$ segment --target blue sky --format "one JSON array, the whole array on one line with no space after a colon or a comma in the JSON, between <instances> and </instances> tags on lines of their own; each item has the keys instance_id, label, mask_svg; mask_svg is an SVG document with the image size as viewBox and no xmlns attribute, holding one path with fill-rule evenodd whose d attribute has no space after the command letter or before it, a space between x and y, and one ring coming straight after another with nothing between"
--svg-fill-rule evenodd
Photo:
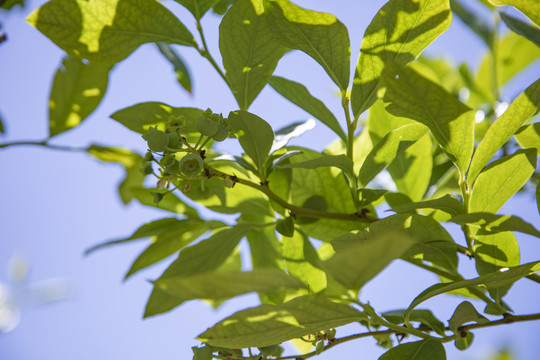
<instances>
[{"instance_id":1,"label":"blue sky","mask_svg":"<svg viewBox=\"0 0 540 360\"><path fill-rule=\"evenodd\" d=\"M29 282L36 286L49 279L57 279L68 286L68 300L41 306L24 305L20 325L9 334L0 334L0 359L15 360L51 359L191 359L191 346L199 344L193 338L212 324L249 304L255 305L256 297L250 294L228 302L216 312L201 302L190 302L168 314L142 321L142 313L151 288L147 280L156 278L171 260L163 262L123 283L122 278L134 258L144 249L146 241L109 249L84 258L83 251L98 242L128 235L143 223L168 216L159 210L146 208L134 203L124 207L115 190L123 175L121 166L101 163L83 153L68 153L33 147L15 147L0 151L0 283L8 283L7 262L17 254L31 263ZM233 97L211 67L194 50L178 47L193 74L194 94L190 96L178 86L171 68L153 45L142 46L112 70L106 96L99 108L80 126L56 137L55 144L83 146L95 143L125 147L144 153L145 145L139 135L131 132L108 117L117 110L140 102L159 101L176 106L212 107L213 111L226 113L236 109ZM8 41L0 45L0 112L8 131L0 141L41 140L48 136L47 109L49 91L54 74L64 53L23 19L45 1L29 1L26 9L8 15L0 14ZM421 272L402 262L396 261L362 290L361 297L381 311L404 307L421 291L436 281L431 275ZM531 322L476 331L475 342L469 351L462 353L447 345L448 359L485 359L489 352L509 343L520 359L540 359L540 349L536 344L540 323ZM302 53L292 51L280 61L276 73L306 84L312 93L327 103L336 114L342 114L333 84L319 65ZM304 0L296 3L316 10L334 13L348 28L351 39L352 58L356 59L364 30L384 1L344 1ZM477 67L485 51L483 43L463 26L457 18L449 29L428 48L427 54L447 57L457 63L465 61L473 68ZM267 87L249 110L268 120L275 130L292 122L308 118L307 114L282 99ZM540 287L523 279L515 285L508 297L517 314L539 312ZM383 352L370 338L338 346L317 359L361 358L375 359ZM509 202L502 212L521 216L531 223L540 224L540 220L532 197L521 196ZM314 130L296 140L297 144L321 150L335 138L324 126L318 125ZM512 97L540 75L538 61L504 89L503 96ZM425 304L446 321L461 299L440 297ZM531 261L540 251L538 239L518 234L522 249L522 262ZM208 13L203 20L210 47L217 57L217 29L219 18ZM194 32L194 23L190 15L171 0L163 2ZM238 146L231 140L224 150L238 151ZM473 266L460 259L471 275ZM359 327L349 326L344 331L352 331L362 331Z\"/></svg>"}]
</instances>

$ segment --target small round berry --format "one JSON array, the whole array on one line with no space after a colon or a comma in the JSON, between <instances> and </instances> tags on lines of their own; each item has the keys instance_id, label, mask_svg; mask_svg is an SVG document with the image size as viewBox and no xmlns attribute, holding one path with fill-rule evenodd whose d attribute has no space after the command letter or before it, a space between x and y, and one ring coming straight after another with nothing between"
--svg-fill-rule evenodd
<instances>
[{"instance_id":1,"label":"small round berry","mask_svg":"<svg viewBox=\"0 0 540 360\"><path fill-rule=\"evenodd\" d=\"M188 154L181 159L179 163L180 168L180 172L186 176L194 176L199 175L204 167L204 163L202 158L197 154Z\"/></svg>"}]
</instances>

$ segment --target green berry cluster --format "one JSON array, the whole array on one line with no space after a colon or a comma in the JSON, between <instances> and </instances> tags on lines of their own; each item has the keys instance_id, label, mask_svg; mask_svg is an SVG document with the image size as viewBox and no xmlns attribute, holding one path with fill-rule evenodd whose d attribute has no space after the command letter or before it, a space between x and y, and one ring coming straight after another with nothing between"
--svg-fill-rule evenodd
<instances>
[{"instance_id":1,"label":"green berry cluster","mask_svg":"<svg viewBox=\"0 0 540 360\"><path fill-rule=\"evenodd\" d=\"M214 140L220 142L224 140L228 137L229 133L230 125L227 118L223 118L222 114L215 114L209 109L204 111L203 115L198 118L195 123L195 126L198 132L199 132L203 135L213 139Z\"/></svg>"}]
</instances>

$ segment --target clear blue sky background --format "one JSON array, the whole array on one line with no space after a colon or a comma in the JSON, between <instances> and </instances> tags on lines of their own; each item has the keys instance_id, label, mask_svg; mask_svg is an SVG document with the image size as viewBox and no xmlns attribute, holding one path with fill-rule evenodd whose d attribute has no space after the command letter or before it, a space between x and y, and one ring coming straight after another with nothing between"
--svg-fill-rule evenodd
<instances>
[{"instance_id":1,"label":"clear blue sky background","mask_svg":"<svg viewBox=\"0 0 540 360\"><path fill-rule=\"evenodd\" d=\"M38 284L47 279L56 278L68 281L70 292L69 300L39 307L23 306L22 321L16 329L7 334L0 334L0 360L68 359L88 360L103 359L191 359L191 346L197 345L196 336L217 321L257 300L253 294L226 303L217 312L201 302L190 302L168 314L142 321L142 313L151 288L147 280L156 278L170 260L164 262L124 283L122 279L131 262L146 245L140 242L103 251L87 258L83 258L83 251L97 242L127 236L141 224L169 215L155 209L145 208L135 203L124 206L117 195L116 187L123 175L122 167L98 162L86 154L60 152L34 147L18 147L0 151L0 283L7 283L7 263L14 255L21 254L31 263L30 283ZM112 70L106 97L97 110L80 126L57 137L53 143L69 145L105 144L130 148L143 153L146 147L139 135L130 132L109 118L114 111L140 102L159 101L178 106L212 107L214 111L226 113L236 109L234 99L208 63L193 50L178 47L193 73L194 95L190 96L178 86L171 68L152 44L141 47ZM52 79L63 54L54 44L25 22L23 18L45 1L29 1L26 9L2 16L3 30L8 33L8 41L0 45L0 111L9 132L0 141L41 140L48 136L47 103ZM361 296L381 312L406 306L421 291L434 283L437 279L397 260L362 290ZM508 344L521 360L540 359L538 340L540 323L531 322L476 331L476 338L471 350L462 353L447 345L448 359L486 359L491 352ZM353 63L357 58L363 32L384 1L347 1L303 0L296 3L316 10L334 13L350 30ZM325 101L336 114L341 114L333 83L313 60L298 52L291 52L280 61L277 74L305 83L313 94ZM483 43L463 26L457 18L451 28L428 49L428 54L446 57L457 63L464 61L476 69L485 51ZM307 118L306 114L278 96L274 91L267 87L249 110L265 118L276 130L291 122ZM540 287L527 280L522 280L515 285L508 297L517 314L539 312ZM352 358L376 359L383 351L369 338L342 345L320 356L320 360ZM532 198L521 196L508 204L501 212L519 215L531 223L540 224L539 216ZM295 143L321 150L334 139L324 126L317 126L314 130L298 139ZM504 88L504 95L511 98L540 75L538 62ZM425 304L444 320L448 320L461 299L453 297L438 297ZM538 239L519 234L523 262L537 259L540 252ZM213 54L217 57L217 29L219 18L208 13L203 20ZM194 32L194 23L190 15L171 0L163 2ZM361 327L349 326L337 333L361 331ZM473 265L462 258L466 270L472 276Z\"/></svg>"}]
</instances>

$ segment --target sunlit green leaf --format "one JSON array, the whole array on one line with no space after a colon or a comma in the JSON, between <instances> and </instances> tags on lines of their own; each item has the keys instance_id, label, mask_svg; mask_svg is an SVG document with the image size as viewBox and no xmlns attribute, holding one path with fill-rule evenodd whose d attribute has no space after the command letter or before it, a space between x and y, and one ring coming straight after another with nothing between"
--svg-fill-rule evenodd
<instances>
[{"instance_id":1,"label":"sunlit green leaf","mask_svg":"<svg viewBox=\"0 0 540 360\"><path fill-rule=\"evenodd\" d=\"M469 207L469 212L489 212L496 213L528 180L530 176L535 172L537 156L535 149L517 150L514 154L505 156L493 162L484 169L478 176L474 184L470 198Z\"/></svg>"},{"instance_id":2,"label":"sunlit green leaf","mask_svg":"<svg viewBox=\"0 0 540 360\"><path fill-rule=\"evenodd\" d=\"M85 64L79 59L68 56L63 59L61 66L57 70L54 80L51 91L49 103L49 124L50 136L56 135L72 128L80 124L84 119L90 115L99 104L105 93L108 81L108 73L111 67L98 64Z\"/></svg>"},{"instance_id":3,"label":"sunlit green leaf","mask_svg":"<svg viewBox=\"0 0 540 360\"><path fill-rule=\"evenodd\" d=\"M308 238L296 231L293 237L282 237L283 255L288 273L301 280L311 292L319 292L326 288L327 283L325 273L320 269L319 260L317 253Z\"/></svg>"},{"instance_id":4,"label":"sunlit green leaf","mask_svg":"<svg viewBox=\"0 0 540 360\"><path fill-rule=\"evenodd\" d=\"M237 226L216 232L208 238L192 246L183 249L178 257L161 276L159 279L184 276L187 277L216 270L220 265L224 263L233 252L242 238L251 230L250 226L237 225ZM173 296L157 288L154 288L146 306L145 317L151 316L168 311L184 302L184 299Z\"/></svg>"},{"instance_id":5,"label":"sunlit green leaf","mask_svg":"<svg viewBox=\"0 0 540 360\"><path fill-rule=\"evenodd\" d=\"M434 285L425 290L413 300L408 309L405 318L407 319L410 312L421 303L433 297L453 290L480 285L484 285L488 287L499 287L511 283L537 271L540 270L540 261L536 261L511 268L505 271L501 271L480 276L472 279L439 284Z\"/></svg>"},{"instance_id":6,"label":"sunlit green leaf","mask_svg":"<svg viewBox=\"0 0 540 360\"><path fill-rule=\"evenodd\" d=\"M154 283L154 286L184 301L196 299L226 299L251 292L270 292L282 289L297 289L305 286L301 281L277 269L257 269L247 272L236 271L208 272L189 276L169 277L158 280Z\"/></svg>"},{"instance_id":7,"label":"sunlit green leaf","mask_svg":"<svg viewBox=\"0 0 540 360\"><path fill-rule=\"evenodd\" d=\"M254 162L261 175L264 168L263 166L272 146L274 135L272 129L268 123L259 117L246 111L230 112L229 118L232 126L236 131L240 131L237 134L240 144L246 153Z\"/></svg>"},{"instance_id":8,"label":"sunlit green leaf","mask_svg":"<svg viewBox=\"0 0 540 360\"><path fill-rule=\"evenodd\" d=\"M246 110L264 87L272 74L279 60L285 52L285 48L275 39L263 14L264 9L261 2L256 2L248 0L238 0L229 10L224 17L220 25L219 44L226 75L235 97L241 110Z\"/></svg>"},{"instance_id":9,"label":"sunlit green leaf","mask_svg":"<svg viewBox=\"0 0 540 360\"><path fill-rule=\"evenodd\" d=\"M390 229L387 231L371 235L368 233L352 234L346 235L350 240L347 245L342 245L336 249L336 254L331 258L323 263L323 267L334 278L349 289L359 290L364 284L370 280L387 266L391 261L396 259L403 255L410 248L414 245L415 241L406 235Z\"/></svg>"},{"instance_id":10,"label":"sunlit green leaf","mask_svg":"<svg viewBox=\"0 0 540 360\"><path fill-rule=\"evenodd\" d=\"M540 121L535 123L531 124L521 127L514 135L519 145L523 148L534 148L537 150L537 154L540 154Z\"/></svg>"},{"instance_id":11,"label":"sunlit green leaf","mask_svg":"<svg viewBox=\"0 0 540 360\"><path fill-rule=\"evenodd\" d=\"M273 143L271 153L287 145L289 141L295 137L297 137L314 128L316 124L314 119L308 119L304 121L295 122L280 129L276 131ZM292 156L292 155L289 151L289 155Z\"/></svg>"},{"instance_id":12,"label":"sunlit green leaf","mask_svg":"<svg viewBox=\"0 0 540 360\"><path fill-rule=\"evenodd\" d=\"M350 68L350 46L347 28L333 15L304 9L286 0L270 0L268 22L273 33L281 42L285 46L291 49L298 49L309 55L321 65L330 77L342 91L346 90L349 84Z\"/></svg>"},{"instance_id":13,"label":"sunlit green leaf","mask_svg":"<svg viewBox=\"0 0 540 360\"><path fill-rule=\"evenodd\" d=\"M393 130L380 140L374 147L365 160L359 172L359 178L360 186L366 186L373 178L390 164L398 154L402 153L416 141L426 133L427 128L420 124L409 124Z\"/></svg>"},{"instance_id":14,"label":"sunlit green leaf","mask_svg":"<svg viewBox=\"0 0 540 360\"><path fill-rule=\"evenodd\" d=\"M334 131L339 137L345 140L346 136L338 121L331 111L326 106L322 101L312 96L304 85L281 77L273 76L269 79L269 83L278 93L310 114Z\"/></svg>"},{"instance_id":15,"label":"sunlit green leaf","mask_svg":"<svg viewBox=\"0 0 540 360\"><path fill-rule=\"evenodd\" d=\"M213 346L221 346L229 348L242 348L255 346L259 347L279 344L285 341L303 336L365 319L365 315L352 307L342 304L332 302L321 296L309 295L296 298L286 303L278 305L263 305L238 312L218 323L197 337L198 339Z\"/></svg>"},{"instance_id":16,"label":"sunlit green leaf","mask_svg":"<svg viewBox=\"0 0 540 360\"><path fill-rule=\"evenodd\" d=\"M401 344L391 349L382 355L378 360L401 360L405 359L410 360L446 360L446 355L445 350L441 342L437 340L422 340L420 341Z\"/></svg>"},{"instance_id":17,"label":"sunlit green leaf","mask_svg":"<svg viewBox=\"0 0 540 360\"><path fill-rule=\"evenodd\" d=\"M490 3L497 6L510 5L514 6L534 21L538 25L540 25L540 3L534 0L489 0Z\"/></svg>"},{"instance_id":18,"label":"sunlit green leaf","mask_svg":"<svg viewBox=\"0 0 540 360\"><path fill-rule=\"evenodd\" d=\"M389 103L386 108L393 115L411 118L429 127L433 135L445 151L458 167L463 175L468 167L474 144L474 111L466 106L438 85L424 78L414 71L406 68L396 63L388 63L381 79L381 86L385 88L384 95L384 102Z\"/></svg>"},{"instance_id":19,"label":"sunlit green leaf","mask_svg":"<svg viewBox=\"0 0 540 360\"><path fill-rule=\"evenodd\" d=\"M196 46L193 36L176 17L157 1L137 0L51 0L31 14L27 20L57 45L71 55L89 60L111 64L121 61L128 56L139 46L144 43L159 41L189 46Z\"/></svg>"},{"instance_id":20,"label":"sunlit green leaf","mask_svg":"<svg viewBox=\"0 0 540 360\"><path fill-rule=\"evenodd\" d=\"M361 113L370 107L376 99L376 92L385 64L389 61L394 61L404 65L415 59L426 47L449 27L451 20L451 13L448 0L422 0L418 1L402 0L390 0L381 8L368 27L362 41L360 56L358 60L351 93L351 103L354 116L358 117Z\"/></svg>"},{"instance_id":21,"label":"sunlit green leaf","mask_svg":"<svg viewBox=\"0 0 540 360\"><path fill-rule=\"evenodd\" d=\"M124 149L105 147L97 145L92 145L88 148L87 152L102 161L111 162L117 162L122 164L126 171L126 176L119 186L119 194L124 204L129 203L135 196L131 189L141 187L146 176L141 171L143 162L143 158L139 155L128 150Z\"/></svg>"},{"instance_id":22,"label":"sunlit green leaf","mask_svg":"<svg viewBox=\"0 0 540 360\"><path fill-rule=\"evenodd\" d=\"M209 10L220 0L174 0L182 5L190 11L196 19L200 20L208 10Z\"/></svg>"},{"instance_id":23,"label":"sunlit green leaf","mask_svg":"<svg viewBox=\"0 0 540 360\"><path fill-rule=\"evenodd\" d=\"M540 231L535 228L535 227L516 216L506 215L498 215L490 213L471 213L469 214L464 214L453 217L450 221L461 225L466 224L483 230L479 234L485 234L509 231L515 231L520 232L534 236L540 237Z\"/></svg>"},{"instance_id":24,"label":"sunlit green leaf","mask_svg":"<svg viewBox=\"0 0 540 360\"><path fill-rule=\"evenodd\" d=\"M478 175L496 152L507 142L516 131L532 117L537 114L540 107L540 78L531 85L519 96L514 100L508 108L488 129L482 140L478 146L473 157L468 173L468 180L471 185Z\"/></svg>"},{"instance_id":25,"label":"sunlit green leaf","mask_svg":"<svg viewBox=\"0 0 540 360\"><path fill-rule=\"evenodd\" d=\"M183 60L180 56L169 44L161 42L156 43L159 50L168 61L172 64L177 77L177 80L184 89L190 93L192 92L192 86L190 74L188 69Z\"/></svg>"},{"instance_id":26,"label":"sunlit green leaf","mask_svg":"<svg viewBox=\"0 0 540 360\"><path fill-rule=\"evenodd\" d=\"M540 47L540 28L536 25L524 22L517 18L510 15L505 12L500 12L501 18L510 29L516 33L523 36Z\"/></svg>"},{"instance_id":27,"label":"sunlit green leaf","mask_svg":"<svg viewBox=\"0 0 540 360\"><path fill-rule=\"evenodd\" d=\"M432 329L438 334L444 336L445 334L445 326L440 320L436 318L430 310L420 309L416 309L411 312L409 318L410 321L420 322L421 323L428 326ZM405 320L404 321L405 310L396 310L392 311L388 311L381 314L385 319L393 323L398 324L404 324Z\"/></svg>"}]
</instances>

